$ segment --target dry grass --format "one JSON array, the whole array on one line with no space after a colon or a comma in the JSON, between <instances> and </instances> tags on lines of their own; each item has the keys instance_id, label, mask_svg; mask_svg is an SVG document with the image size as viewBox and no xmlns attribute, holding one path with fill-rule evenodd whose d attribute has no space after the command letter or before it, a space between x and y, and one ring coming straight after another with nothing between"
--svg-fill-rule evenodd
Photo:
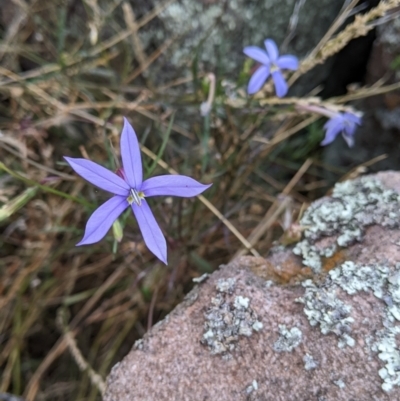
<instances>
[{"instance_id":1,"label":"dry grass","mask_svg":"<svg viewBox=\"0 0 400 401\"><path fill-rule=\"evenodd\" d=\"M0 225L0 365L1 369L0 392L21 395L26 400L98 400L104 388L104 380L110 369L150 327L169 312L192 286L192 278L211 271L235 256L248 252L264 255L270 247L296 219L301 207L330 189L322 174L324 169L334 170L337 179L350 172L321 164L318 160L319 149L293 160L285 158L286 140L311 124L317 117L301 115L295 111L296 99L246 102L235 102L220 93L215 98L213 113L205 116L193 113L207 97L206 90L193 90L192 82L187 79L166 83L157 89L144 73L178 38L167 38L161 47L147 55L137 33L173 1L162 2L159 7L139 18L127 1L84 0L85 15L69 15L66 1L9 1L9 21L0 44ZM87 157L115 170L119 156L119 137L123 114L129 118L140 137L146 174L179 173L189 175L203 182L213 182L214 186L198 199L157 199L152 206L168 242L169 266L165 267L147 251L132 215L122 219L124 234L121 244L116 242L111 232L100 244L78 248L74 245L81 237L89 214L106 196L77 177L63 161L62 156ZM360 88L350 96L369 96L385 88ZM328 36L318 50L321 56L333 44ZM175 96L178 86L183 94L182 101ZM337 103L352 99L333 99ZM112 17L117 10L121 19ZM182 102L188 105L188 111L182 108ZM198 78L208 75L204 70Z\"/></svg>"}]
</instances>

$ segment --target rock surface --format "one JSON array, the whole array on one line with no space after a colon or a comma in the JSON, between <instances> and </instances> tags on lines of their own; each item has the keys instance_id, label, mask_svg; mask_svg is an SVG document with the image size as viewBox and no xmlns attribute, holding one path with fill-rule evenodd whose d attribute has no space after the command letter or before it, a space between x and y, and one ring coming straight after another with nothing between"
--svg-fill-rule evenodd
<instances>
[{"instance_id":1,"label":"rock surface","mask_svg":"<svg viewBox=\"0 0 400 401\"><path fill-rule=\"evenodd\" d=\"M178 77L192 72L191 66L196 54L197 70L212 72L235 81L245 59L243 48L250 45L262 46L265 38L273 38L280 47L290 35L291 39L281 50L302 57L312 50L326 32L342 8L344 0L335 1L327 0L309 0L301 2L294 0L254 0L250 2L246 0L183 0L173 3L160 13L157 19L140 30L139 34L146 51L160 47L166 39L176 37L178 38L157 63L150 67L149 71L155 82L165 82L173 76ZM327 75L327 68L315 69L308 80L307 91L321 82ZM156 6L159 2L145 1L146 9L151 2ZM289 29L290 23L296 21L295 29ZM135 9L139 9L135 1Z\"/></svg>"},{"instance_id":2,"label":"rock surface","mask_svg":"<svg viewBox=\"0 0 400 401\"><path fill-rule=\"evenodd\" d=\"M400 234L398 213L400 209L400 173L388 172L340 184L332 195L313 204L304 218L308 225L300 249L304 250L314 246L319 264L305 266L310 255L290 249L277 249L267 258L242 257L222 267L190 292L183 303L134 345L133 349L110 373L104 401L160 400L387 400L400 399L400 353L398 339L400 332ZM347 237L343 243L339 238L347 233ZM319 216L310 223L312 216Z\"/></svg>"}]
</instances>

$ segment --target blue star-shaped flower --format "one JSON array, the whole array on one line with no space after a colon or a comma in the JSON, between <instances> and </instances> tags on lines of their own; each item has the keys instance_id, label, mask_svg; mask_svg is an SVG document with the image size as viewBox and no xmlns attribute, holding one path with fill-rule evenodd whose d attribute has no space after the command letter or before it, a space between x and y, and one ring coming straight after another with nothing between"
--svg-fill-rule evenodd
<instances>
[{"instance_id":1,"label":"blue star-shaped flower","mask_svg":"<svg viewBox=\"0 0 400 401\"><path fill-rule=\"evenodd\" d=\"M354 145L354 136L357 126L361 124L362 118L350 112L338 112L333 116L326 122L324 126L325 131L325 137L321 144L323 146L327 145L333 142L340 132L350 148Z\"/></svg>"},{"instance_id":2,"label":"blue star-shaped flower","mask_svg":"<svg viewBox=\"0 0 400 401\"><path fill-rule=\"evenodd\" d=\"M281 71L282 69L297 70L298 68L298 59L292 55L285 55L279 56L279 51L275 42L270 39L266 39L264 43L267 51L255 46L245 47L243 51L246 55L262 64L254 73L249 81L247 90L249 94L254 94L260 90L271 74L275 87L277 97L284 97L288 91L288 86Z\"/></svg>"},{"instance_id":3,"label":"blue star-shaped flower","mask_svg":"<svg viewBox=\"0 0 400 401\"><path fill-rule=\"evenodd\" d=\"M120 143L123 168L120 176L89 160L78 158L64 157L75 172L94 185L115 195L95 210L88 220L83 238L77 245L91 244L100 241L106 234L114 222L128 207L132 208L145 242L150 251L167 265L167 251L165 238L145 198L153 196L171 196L190 197L198 195L212 185L204 185L189 177L180 175L164 175L150 178L144 181L139 143L135 131L124 117L124 126L122 131Z\"/></svg>"}]
</instances>

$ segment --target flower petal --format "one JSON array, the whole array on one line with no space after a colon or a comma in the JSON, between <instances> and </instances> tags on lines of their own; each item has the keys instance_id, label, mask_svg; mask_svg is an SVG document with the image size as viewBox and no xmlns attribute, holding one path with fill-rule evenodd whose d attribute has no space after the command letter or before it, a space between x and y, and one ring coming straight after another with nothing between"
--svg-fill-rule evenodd
<instances>
[{"instance_id":1,"label":"flower petal","mask_svg":"<svg viewBox=\"0 0 400 401\"><path fill-rule=\"evenodd\" d=\"M344 124L343 130L345 135L349 136L353 136L357 128L357 126L356 124L351 122L346 122L348 123Z\"/></svg>"},{"instance_id":2,"label":"flower petal","mask_svg":"<svg viewBox=\"0 0 400 401\"><path fill-rule=\"evenodd\" d=\"M334 124L335 120L331 119L324 125L324 129L326 129L325 137L323 141L321 142L321 146L324 146L329 144L334 141L336 137L342 130L342 125L338 123Z\"/></svg>"},{"instance_id":3,"label":"flower petal","mask_svg":"<svg viewBox=\"0 0 400 401\"><path fill-rule=\"evenodd\" d=\"M181 175L163 175L150 178L144 181L140 190L143 192L146 197L153 196L169 196L190 197L198 195L211 186L213 184L205 185L189 177Z\"/></svg>"},{"instance_id":4,"label":"flower petal","mask_svg":"<svg viewBox=\"0 0 400 401\"><path fill-rule=\"evenodd\" d=\"M87 159L64 157L74 171L86 180L100 188L117 195L126 196L128 195L130 187L122 178L103 167Z\"/></svg>"},{"instance_id":5,"label":"flower petal","mask_svg":"<svg viewBox=\"0 0 400 401\"><path fill-rule=\"evenodd\" d=\"M160 259L163 263L167 264L167 252L166 241L164 236L158 224L155 219L153 214L146 200L142 200L140 207L134 203L131 206L136 218L144 240L147 246L152 253Z\"/></svg>"},{"instance_id":6,"label":"flower petal","mask_svg":"<svg viewBox=\"0 0 400 401\"><path fill-rule=\"evenodd\" d=\"M107 201L94 211L90 217L86 225L84 237L80 242L76 244L77 246L95 243L101 240L107 233L113 223L119 216L129 205L129 204L124 196L114 196Z\"/></svg>"},{"instance_id":7,"label":"flower petal","mask_svg":"<svg viewBox=\"0 0 400 401\"><path fill-rule=\"evenodd\" d=\"M350 148L353 147L355 142L354 135L347 135L343 132L342 131L342 136L345 141Z\"/></svg>"},{"instance_id":8,"label":"flower petal","mask_svg":"<svg viewBox=\"0 0 400 401\"><path fill-rule=\"evenodd\" d=\"M269 66L262 65L255 71L250 80L248 84L248 89L247 87L248 94L253 94L257 92L261 89L268 77L270 73L270 69Z\"/></svg>"},{"instance_id":9,"label":"flower petal","mask_svg":"<svg viewBox=\"0 0 400 401\"><path fill-rule=\"evenodd\" d=\"M325 124L323 128L326 130L334 129L336 127L340 127L339 131L340 130L342 130L345 124L341 114L339 112L338 114L330 118Z\"/></svg>"},{"instance_id":10,"label":"flower petal","mask_svg":"<svg viewBox=\"0 0 400 401\"><path fill-rule=\"evenodd\" d=\"M282 69L297 70L298 68L298 61L297 57L290 55L284 55L280 57L279 57L276 63L277 66Z\"/></svg>"},{"instance_id":11,"label":"flower petal","mask_svg":"<svg viewBox=\"0 0 400 401\"><path fill-rule=\"evenodd\" d=\"M248 46L243 49L244 54L245 54L249 57L264 65L268 65L270 64L270 60L265 50L255 46Z\"/></svg>"},{"instance_id":12,"label":"flower petal","mask_svg":"<svg viewBox=\"0 0 400 401\"><path fill-rule=\"evenodd\" d=\"M276 94L279 98L283 97L287 94L288 90L288 87L283 75L280 71L275 71L273 72L272 73L272 78L274 82L276 93Z\"/></svg>"},{"instance_id":13,"label":"flower petal","mask_svg":"<svg viewBox=\"0 0 400 401\"><path fill-rule=\"evenodd\" d=\"M348 121L352 122L356 124L361 125L362 121L362 118L352 113L347 112L343 112L345 113L342 113L343 118Z\"/></svg>"},{"instance_id":14,"label":"flower petal","mask_svg":"<svg viewBox=\"0 0 400 401\"><path fill-rule=\"evenodd\" d=\"M269 39L264 40L264 44L267 50L268 55L272 63L275 63L277 60L279 56L279 52L278 48L276 44L273 40Z\"/></svg>"},{"instance_id":15,"label":"flower petal","mask_svg":"<svg viewBox=\"0 0 400 401\"><path fill-rule=\"evenodd\" d=\"M131 188L140 188L143 178L142 165L140 149L139 143L135 132L133 128L124 116L124 125L122 130L120 143L122 162L127 181Z\"/></svg>"}]
</instances>

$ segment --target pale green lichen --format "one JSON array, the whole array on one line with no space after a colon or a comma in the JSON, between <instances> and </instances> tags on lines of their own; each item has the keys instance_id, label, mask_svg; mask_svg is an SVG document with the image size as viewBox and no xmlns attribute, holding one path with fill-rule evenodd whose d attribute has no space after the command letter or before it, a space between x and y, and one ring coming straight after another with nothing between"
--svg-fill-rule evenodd
<instances>
[{"instance_id":1,"label":"pale green lichen","mask_svg":"<svg viewBox=\"0 0 400 401\"><path fill-rule=\"evenodd\" d=\"M308 208L301 220L300 224L305 227L304 239L294 246L293 252L303 257L303 263L317 273L321 271L322 263L322 257L331 257L339 247L345 247L362 240L366 227L375 224L390 228L398 228L400 221L400 195L391 189L387 189L377 180L362 176L360 179L336 184L331 197L315 202ZM326 237L336 237L335 241L326 246L320 246L317 242Z\"/></svg>"},{"instance_id":2,"label":"pale green lichen","mask_svg":"<svg viewBox=\"0 0 400 401\"><path fill-rule=\"evenodd\" d=\"M346 386L345 382L341 379L337 379L339 380L334 380L333 383L341 389L344 389Z\"/></svg>"},{"instance_id":3,"label":"pale green lichen","mask_svg":"<svg viewBox=\"0 0 400 401\"><path fill-rule=\"evenodd\" d=\"M318 366L318 364L313 357L313 356L307 353L308 354L305 354L303 358L304 366L305 370L309 371L310 370L316 369Z\"/></svg>"},{"instance_id":4,"label":"pale green lichen","mask_svg":"<svg viewBox=\"0 0 400 401\"><path fill-rule=\"evenodd\" d=\"M258 390L258 382L255 380L253 380L251 384L252 385L249 385L246 389L246 394L248 395Z\"/></svg>"},{"instance_id":5,"label":"pale green lichen","mask_svg":"<svg viewBox=\"0 0 400 401\"><path fill-rule=\"evenodd\" d=\"M289 329L284 325L279 325L279 336L278 340L274 343L273 347L275 351L280 352L290 352L301 343L302 339L302 334L301 330L296 327Z\"/></svg>"},{"instance_id":6,"label":"pale green lichen","mask_svg":"<svg viewBox=\"0 0 400 401\"><path fill-rule=\"evenodd\" d=\"M247 297L237 296L234 301L234 307L238 309L244 307L242 308L247 309L249 305L250 300Z\"/></svg>"},{"instance_id":7,"label":"pale green lichen","mask_svg":"<svg viewBox=\"0 0 400 401\"><path fill-rule=\"evenodd\" d=\"M377 298L382 299L384 294L384 286L386 285L389 272L389 268L385 266L381 266L377 265L373 266L357 266L353 261L347 261L338 268L330 271L329 274L333 281L349 294L352 295L360 291L367 291L372 290L374 294Z\"/></svg>"},{"instance_id":8,"label":"pale green lichen","mask_svg":"<svg viewBox=\"0 0 400 401\"><path fill-rule=\"evenodd\" d=\"M379 375L383 381L382 389L388 392L392 390L394 386L400 386L400 353L399 348L396 343L396 335L400 334L400 326L393 326L385 329L380 333L380 337L376 344L379 353L378 356L386 365L379 370Z\"/></svg>"},{"instance_id":9,"label":"pale green lichen","mask_svg":"<svg viewBox=\"0 0 400 401\"><path fill-rule=\"evenodd\" d=\"M392 323L396 320L400 321L400 264L396 264L394 272L391 272L388 266L383 266L378 264L370 265L357 265L353 262L347 261L339 267L329 272L329 274L335 284L339 285L346 292L351 295L359 291L372 291L375 297L383 300L387 307L387 312L386 319Z\"/></svg>"},{"instance_id":10,"label":"pale green lichen","mask_svg":"<svg viewBox=\"0 0 400 401\"><path fill-rule=\"evenodd\" d=\"M261 330L263 328L263 324L259 321L256 321L252 326L253 330L257 331L257 332Z\"/></svg>"},{"instance_id":11,"label":"pale green lichen","mask_svg":"<svg viewBox=\"0 0 400 401\"><path fill-rule=\"evenodd\" d=\"M308 279L302 283L305 288L304 294L298 301L304 303L304 312L312 326L318 326L324 335L335 334L338 339L338 348L355 347L356 341L352 335L354 319L351 315L352 309L349 303L340 298L343 291L350 295L362 292L369 292L382 302L382 330L371 332L363 341L368 358L376 356L386 364L378 372L383 381L382 389L389 392L395 386L400 386L400 350L396 343L396 335L400 333L400 270L400 263L393 268L380 263L373 263L369 265L358 265L351 261L347 261L330 271L323 283L317 284ZM340 183L335 186L331 197L322 199L314 203L308 208L300 222L305 229L303 240L294 247L293 252L303 257L303 263L317 273L321 271L323 257L330 257L341 247L345 247L362 240L368 226L376 224L390 229L399 228L400 220L400 195L391 189L387 189L378 181L365 176L357 180ZM303 358L306 368L313 366L308 356ZM335 382L341 389L343 383L339 380ZM368 323L368 317L364 318L363 324Z\"/></svg>"},{"instance_id":12,"label":"pale green lichen","mask_svg":"<svg viewBox=\"0 0 400 401\"><path fill-rule=\"evenodd\" d=\"M350 316L351 306L346 304L337 297L337 286L331 284L321 288L317 286L310 280L302 282L305 289L304 296L296 300L304 304L304 311L311 325L314 326L319 325L322 333L325 334L333 333L337 335L339 339L338 345L341 349L346 346L354 346L354 339L350 336L351 330L351 324L355 320Z\"/></svg>"},{"instance_id":13,"label":"pale green lichen","mask_svg":"<svg viewBox=\"0 0 400 401\"><path fill-rule=\"evenodd\" d=\"M218 279L216 287L217 291L224 293L232 294L234 291L236 283L236 279L234 278L230 278L226 279Z\"/></svg>"},{"instance_id":14,"label":"pale green lichen","mask_svg":"<svg viewBox=\"0 0 400 401\"><path fill-rule=\"evenodd\" d=\"M351 324L355 321L351 316L351 307L338 298L341 289L351 296L360 292L369 292L383 302L382 313L382 329L371 333L363 340L367 347L366 352L375 353L385 364L379 371L379 375L383 381L382 386L383 391L390 391L395 386L400 386L400 349L396 342L396 335L400 334L400 282L400 262L392 267L380 264L358 265L351 261L346 261L340 266L330 271L324 283L319 287L310 280L305 281L302 285L306 288L304 296L297 300L305 304L304 311L311 325L319 325L323 334L335 333L339 339L338 346L341 348L345 346L355 346L355 341L351 336Z\"/></svg>"},{"instance_id":15,"label":"pale green lichen","mask_svg":"<svg viewBox=\"0 0 400 401\"><path fill-rule=\"evenodd\" d=\"M229 358L230 354L235 348L240 336L250 337L253 333L262 329L263 325L258 319L257 315L251 307L249 298L241 295L235 296L232 303L231 296L235 290L236 286L236 280L232 278L218 280L216 285L217 295L211 299L211 305L205 313L204 334L201 343L209 348L212 354L222 354Z\"/></svg>"},{"instance_id":16,"label":"pale green lichen","mask_svg":"<svg viewBox=\"0 0 400 401\"><path fill-rule=\"evenodd\" d=\"M373 351L378 352L379 359L385 362L385 366L379 370L379 375L383 381L382 386L383 390L388 391L392 390L394 386L400 386L400 350L396 342L396 335L400 333L400 326L395 323L400 320L400 263L396 264L392 270L388 266L374 265L370 266L366 265L357 265L352 262L345 262L338 268L330 272L330 275L339 286L349 294L353 294L359 291L371 291L375 297L383 300L386 304L382 318L382 324L384 328L378 332L373 340L371 347ZM371 339L367 339L371 343Z\"/></svg>"}]
</instances>

